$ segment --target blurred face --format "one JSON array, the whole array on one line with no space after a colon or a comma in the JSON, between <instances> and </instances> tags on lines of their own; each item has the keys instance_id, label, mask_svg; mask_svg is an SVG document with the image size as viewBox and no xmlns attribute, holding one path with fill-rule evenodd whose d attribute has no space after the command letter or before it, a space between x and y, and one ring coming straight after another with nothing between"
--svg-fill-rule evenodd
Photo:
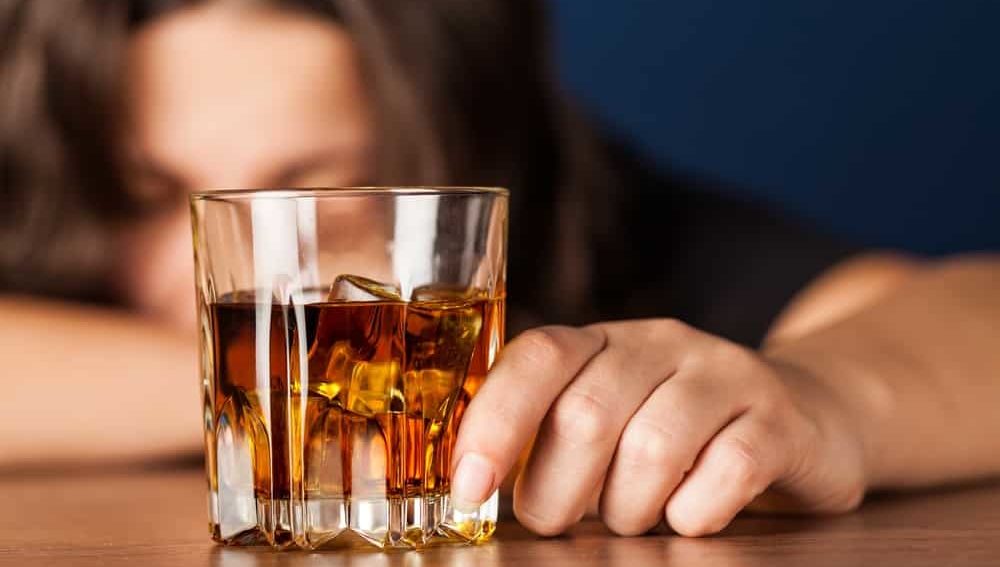
<instances>
[{"instance_id":1,"label":"blurred face","mask_svg":"<svg viewBox=\"0 0 1000 567\"><path fill-rule=\"evenodd\" d=\"M222 188L359 185L371 178L373 130L357 54L348 35L334 23L293 12L216 2L168 15L138 32L130 44L128 87L130 183L134 190L149 196L182 195L194 190ZM185 199L175 199L176 206L156 218L125 231L120 276L124 294L141 310L165 316L188 326L193 323L193 294L190 235Z\"/></svg>"}]
</instances>

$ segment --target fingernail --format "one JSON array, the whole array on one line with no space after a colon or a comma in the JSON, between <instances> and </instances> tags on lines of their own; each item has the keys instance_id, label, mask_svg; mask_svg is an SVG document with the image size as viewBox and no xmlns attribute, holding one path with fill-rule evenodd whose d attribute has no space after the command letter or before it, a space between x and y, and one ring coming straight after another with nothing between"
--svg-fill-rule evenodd
<instances>
[{"instance_id":1,"label":"fingernail","mask_svg":"<svg viewBox=\"0 0 1000 567\"><path fill-rule=\"evenodd\" d=\"M477 453L466 453L460 458L452 480L451 495L452 508L461 513L474 513L490 495L494 489L495 471L489 460Z\"/></svg>"}]
</instances>

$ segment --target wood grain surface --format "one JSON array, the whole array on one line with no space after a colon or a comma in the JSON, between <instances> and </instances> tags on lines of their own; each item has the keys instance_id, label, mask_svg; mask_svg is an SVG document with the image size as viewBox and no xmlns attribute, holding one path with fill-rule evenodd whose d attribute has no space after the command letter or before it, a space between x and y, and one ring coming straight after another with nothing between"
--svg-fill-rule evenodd
<instances>
[{"instance_id":1,"label":"wood grain surface","mask_svg":"<svg viewBox=\"0 0 1000 567\"><path fill-rule=\"evenodd\" d=\"M692 540L663 533L625 539L608 534L597 521L586 521L565 537L546 539L531 535L511 520L503 521L493 542L477 547L441 548L417 552L275 552L265 548L231 548L214 545L207 535L204 479L199 470L180 470L107 474L89 473L68 476L23 474L0 476L0 565L107 565L255 567L275 565L427 566L489 567L500 565L559 567L664 565L690 567L713 566L733 567L804 565L811 567L860 565L882 567L905 566L1000 566L1000 484L990 484L911 495L871 498L858 513L830 518L743 516L720 536Z\"/></svg>"}]
</instances>

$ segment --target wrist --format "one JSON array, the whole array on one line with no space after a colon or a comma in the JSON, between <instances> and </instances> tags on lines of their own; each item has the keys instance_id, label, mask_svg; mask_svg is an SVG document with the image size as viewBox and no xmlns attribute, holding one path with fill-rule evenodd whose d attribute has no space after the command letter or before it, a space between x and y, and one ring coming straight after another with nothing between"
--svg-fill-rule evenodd
<instances>
[{"instance_id":1,"label":"wrist","mask_svg":"<svg viewBox=\"0 0 1000 567\"><path fill-rule=\"evenodd\" d=\"M853 392L835 379L839 374L820 359L812 358L803 359L791 353L771 351L763 354L787 388L799 410L814 427L816 434L811 451L816 453L810 461L833 474L831 482L843 484L845 492L852 495L847 500L859 500L870 489L877 485L880 455L875 442L875 437L869 429L872 419L868 416L865 404L859 402Z\"/></svg>"}]
</instances>

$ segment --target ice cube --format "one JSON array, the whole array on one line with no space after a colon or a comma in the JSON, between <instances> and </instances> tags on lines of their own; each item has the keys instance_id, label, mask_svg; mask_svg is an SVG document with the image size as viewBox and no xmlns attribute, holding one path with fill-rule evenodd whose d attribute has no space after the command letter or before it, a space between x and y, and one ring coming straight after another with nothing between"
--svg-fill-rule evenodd
<instances>
[{"instance_id":1,"label":"ice cube","mask_svg":"<svg viewBox=\"0 0 1000 567\"><path fill-rule=\"evenodd\" d=\"M335 280L330 289L329 300L334 301L368 302L375 301L402 301L399 287L392 284L382 283L362 276L352 275L340 275Z\"/></svg>"},{"instance_id":2,"label":"ice cube","mask_svg":"<svg viewBox=\"0 0 1000 567\"><path fill-rule=\"evenodd\" d=\"M436 284L434 285L427 285L418 287L413 290L412 298L414 302L432 305L456 306L468 303L477 299L483 299L483 294L481 290L457 286L447 286Z\"/></svg>"},{"instance_id":3,"label":"ice cube","mask_svg":"<svg viewBox=\"0 0 1000 567\"><path fill-rule=\"evenodd\" d=\"M368 417L391 412L403 412L404 406L399 363L395 360L384 362L357 362L353 367L351 384L347 398L346 409L356 414Z\"/></svg>"},{"instance_id":4,"label":"ice cube","mask_svg":"<svg viewBox=\"0 0 1000 567\"><path fill-rule=\"evenodd\" d=\"M444 419L449 409L452 396L461 386L459 378L454 371L434 369L412 370L405 373L405 382L407 410L411 415L421 416L425 418L439 420Z\"/></svg>"},{"instance_id":5,"label":"ice cube","mask_svg":"<svg viewBox=\"0 0 1000 567\"><path fill-rule=\"evenodd\" d=\"M460 369L463 376L482 327L482 319L481 306L476 306L464 301L446 302L434 302L413 302L407 312L406 325L406 345L409 357L408 365L413 369L437 368L456 371Z\"/></svg>"},{"instance_id":6,"label":"ice cube","mask_svg":"<svg viewBox=\"0 0 1000 567\"><path fill-rule=\"evenodd\" d=\"M393 371L388 369L364 366L367 364L386 364L401 359L402 354L399 350L396 327L400 326L404 306L397 287L355 275L339 275L331 286L328 299L331 303L314 307L319 311L315 332L308 356L310 389L332 400L353 387L357 375L366 376ZM345 399L339 402L349 405Z\"/></svg>"},{"instance_id":7,"label":"ice cube","mask_svg":"<svg viewBox=\"0 0 1000 567\"><path fill-rule=\"evenodd\" d=\"M340 405L346 410L356 414L368 417L387 412L403 411L400 362L396 360L380 361L368 361L358 358L346 341L336 343L330 350L328 362L324 376L311 382L311 390Z\"/></svg>"},{"instance_id":8,"label":"ice cube","mask_svg":"<svg viewBox=\"0 0 1000 567\"><path fill-rule=\"evenodd\" d=\"M343 391L349 388L354 367L356 360L347 341L341 341L334 344L332 348L322 350L316 343L311 350L309 361L311 374L310 379L310 389L332 401ZM322 367L323 359L327 360L325 371Z\"/></svg>"},{"instance_id":9,"label":"ice cube","mask_svg":"<svg viewBox=\"0 0 1000 567\"><path fill-rule=\"evenodd\" d=\"M407 313L405 344L407 353L406 374L410 411L420 412L425 418L444 419L450 410L454 396L462 386L482 327L482 305L469 298L454 295L446 296L439 293L432 300L413 301Z\"/></svg>"}]
</instances>

